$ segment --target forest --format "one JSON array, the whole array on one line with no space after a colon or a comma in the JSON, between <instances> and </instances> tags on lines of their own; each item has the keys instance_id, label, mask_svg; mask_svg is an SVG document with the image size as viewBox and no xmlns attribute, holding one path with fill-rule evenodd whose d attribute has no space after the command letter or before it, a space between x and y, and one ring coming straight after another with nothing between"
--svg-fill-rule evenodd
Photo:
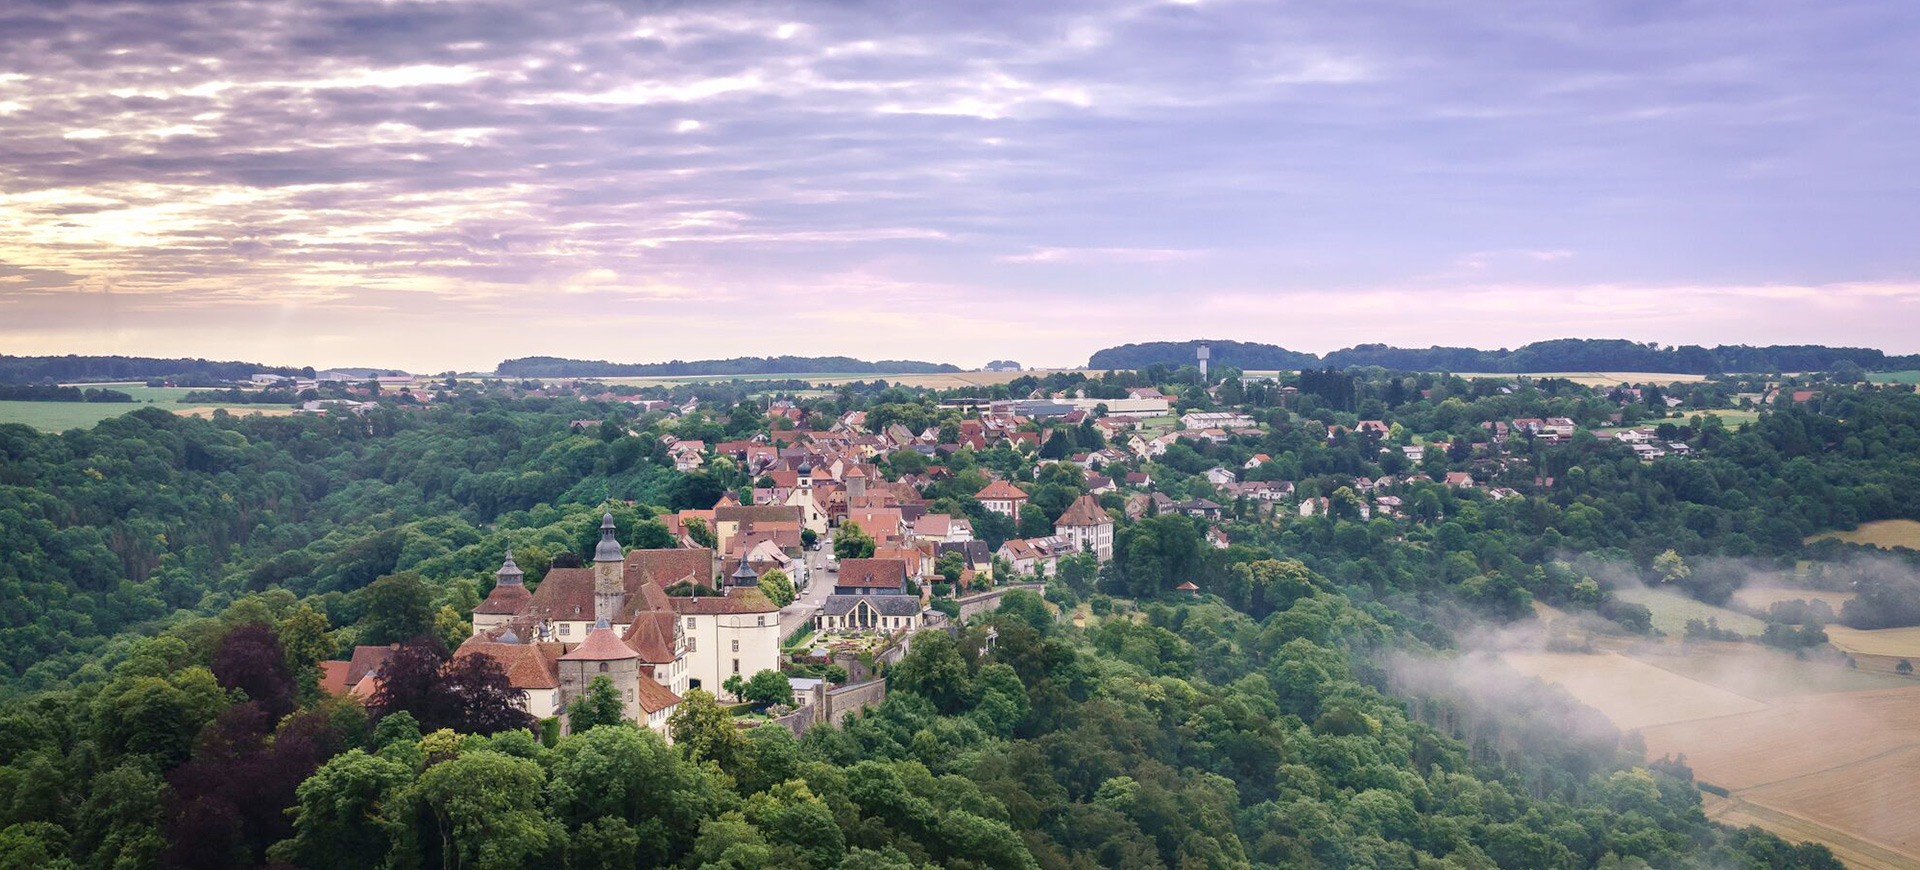
<instances>
[{"instance_id":1,"label":"forest","mask_svg":"<svg viewBox=\"0 0 1920 870\"><path fill-rule=\"evenodd\" d=\"M311 367L267 366L249 362L215 361L193 358L159 358L116 356L22 356L0 355L0 383L26 384L164 379L205 383L244 381L257 372L310 377L315 373Z\"/></svg>"},{"instance_id":2,"label":"forest","mask_svg":"<svg viewBox=\"0 0 1920 870\"><path fill-rule=\"evenodd\" d=\"M504 382L455 383L424 408L386 400L365 415L181 418L152 407L66 434L0 427L0 867L286 867L1303 868L1839 868L1826 849L1708 823L1683 760L1644 761L1636 743L1537 683L1494 701L1444 679L1412 679L1398 661L1442 658L1470 627L1518 619L1535 599L1635 621L1609 591L1626 576L1656 580L1671 556L1701 566L1671 583L1707 601L1741 582L1735 567L1815 562L1838 573L1869 560L1868 550L1806 535L1911 513L1920 475L1920 402L1909 389L1819 383L1821 397L1730 428L1712 414L1748 383L1693 385L1662 429L1697 453L1649 462L1584 430L1567 444L1528 442L1496 455L1482 421L1561 414L1596 426L1627 410L1606 393L1556 381L1474 381L1408 372L1363 371L1288 399L1261 383L1164 384L1181 410L1241 407L1265 425L1261 435L1223 443L1183 438L1163 456L1106 471L1145 470L1171 498L1220 497L1230 547L1209 546L1202 521L1167 512L1122 522L1109 566L1076 556L1041 597L1013 592L999 612L953 636L928 633L888 672L889 700L839 728L738 730L698 693L673 717L671 745L645 729L606 724L557 740L511 715L498 669L468 668L450 682L398 679L367 707L319 691L315 665L360 644L404 643L421 672L438 669L509 545L534 585L552 564L590 555L599 510L609 507L630 546L672 546L657 512L702 506L756 482L721 456L695 472L675 471L659 438L798 437L745 387L714 385L648 394L710 402L692 415L639 414L626 404L535 398ZM972 450L937 457L951 475L927 487L930 508L970 516L990 543L1049 523L1087 484L1074 466L1043 460L1105 445L1092 425L1056 428L1040 451ZM952 425L938 393L851 384L801 402L810 421L861 408L875 418ZM1271 457L1249 474L1286 480L1335 506L1323 516L1272 516L1208 487L1206 469L1243 466L1257 452ZM989 469L1033 484L1032 516L995 520L972 499ZM1384 474L1428 476L1405 492L1405 517L1359 516L1351 487ZM1419 437L1442 445L1417 462L1347 429L1360 417L1392 421L1392 443ZM1506 499L1438 483L1451 470L1522 493ZM1117 391L1140 375L1048 376L1044 381ZM929 458L907 450L885 457L893 474L925 472ZM1085 603L1094 617L1077 627L1052 612ZM1196 601L1175 590L1190 578L1208 591Z\"/></svg>"}]
</instances>

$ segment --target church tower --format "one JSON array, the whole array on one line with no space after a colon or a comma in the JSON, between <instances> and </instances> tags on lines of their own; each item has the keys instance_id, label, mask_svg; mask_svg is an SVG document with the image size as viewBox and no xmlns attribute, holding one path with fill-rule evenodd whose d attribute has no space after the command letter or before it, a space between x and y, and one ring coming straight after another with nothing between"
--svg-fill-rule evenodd
<instances>
[{"instance_id":1,"label":"church tower","mask_svg":"<svg viewBox=\"0 0 1920 870\"><path fill-rule=\"evenodd\" d=\"M601 529L602 538L595 551L593 564L594 580L594 604L596 620L612 626L619 618L624 608L626 596L623 579L623 555L621 545L616 539L615 524L610 512L603 514Z\"/></svg>"}]
</instances>

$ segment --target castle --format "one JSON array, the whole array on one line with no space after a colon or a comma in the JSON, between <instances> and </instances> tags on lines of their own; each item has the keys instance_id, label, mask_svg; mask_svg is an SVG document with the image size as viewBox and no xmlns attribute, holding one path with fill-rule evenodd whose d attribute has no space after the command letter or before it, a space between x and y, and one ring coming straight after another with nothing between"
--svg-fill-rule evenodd
<instances>
[{"instance_id":1,"label":"castle","mask_svg":"<svg viewBox=\"0 0 1920 870\"><path fill-rule=\"evenodd\" d=\"M601 537L590 568L551 568L535 590L529 591L510 551L496 574L496 586L473 614L473 634L454 654L490 656L501 663L528 712L537 717L560 716L597 676L608 676L624 701L626 719L660 731L688 688L700 687L719 696L726 677L779 669L779 609L753 585L730 585L721 595L671 596L665 590L680 584L714 585L714 552L701 548L622 551L610 512L602 517Z\"/></svg>"}]
</instances>

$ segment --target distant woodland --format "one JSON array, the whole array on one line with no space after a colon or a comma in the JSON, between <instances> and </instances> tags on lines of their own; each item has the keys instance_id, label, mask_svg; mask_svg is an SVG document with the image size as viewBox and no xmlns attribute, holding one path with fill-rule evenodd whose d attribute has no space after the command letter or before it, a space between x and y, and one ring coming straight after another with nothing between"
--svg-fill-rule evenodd
<instances>
[{"instance_id":1,"label":"distant woodland","mask_svg":"<svg viewBox=\"0 0 1920 870\"><path fill-rule=\"evenodd\" d=\"M1920 367L1920 355L1893 356L1876 349L1797 345L1754 346L1738 345L1668 347L1617 339L1562 339L1532 343L1513 350L1483 350L1461 347L1398 348L1380 344L1363 344L1318 356L1269 344L1199 340L1129 344L1095 351L1087 367L1098 370L1142 369L1157 364L1172 368L1195 363L1195 351L1202 342L1210 345L1211 365L1257 370L1374 366L1397 370L1493 373L1539 373L1573 371L1609 371L1702 374L1830 371L1848 362L1858 370L1897 370Z\"/></svg>"},{"instance_id":2,"label":"distant woodland","mask_svg":"<svg viewBox=\"0 0 1920 870\"><path fill-rule=\"evenodd\" d=\"M843 356L815 357L779 356L682 361L678 360L660 363L617 363L600 360L580 360L552 357L528 357L505 360L496 367L496 373L504 377L592 377L740 375L808 373L944 373L962 371L955 365L906 360L865 361Z\"/></svg>"}]
</instances>

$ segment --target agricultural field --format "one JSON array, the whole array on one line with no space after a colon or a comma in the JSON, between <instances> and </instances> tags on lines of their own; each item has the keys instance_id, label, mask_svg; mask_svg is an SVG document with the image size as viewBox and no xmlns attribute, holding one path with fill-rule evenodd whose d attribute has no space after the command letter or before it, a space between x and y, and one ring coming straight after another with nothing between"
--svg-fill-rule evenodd
<instances>
[{"instance_id":1,"label":"agricultural field","mask_svg":"<svg viewBox=\"0 0 1920 870\"><path fill-rule=\"evenodd\" d=\"M1798 696L1911 687L1920 685L1899 676L1845 667L1843 657L1829 651L1804 659L1783 651L1750 643L1710 642L1637 649L1627 654L1636 660L1695 681L1748 698L1766 702Z\"/></svg>"},{"instance_id":2,"label":"agricultural field","mask_svg":"<svg viewBox=\"0 0 1920 870\"><path fill-rule=\"evenodd\" d=\"M1660 589L1638 588L1616 590L1615 595L1618 599L1646 606L1651 611L1653 627L1668 636L1684 637L1687 620L1713 618L1719 628L1755 637L1766 629L1763 621L1739 612L1707 604L1678 593Z\"/></svg>"},{"instance_id":3,"label":"agricultural field","mask_svg":"<svg viewBox=\"0 0 1920 870\"><path fill-rule=\"evenodd\" d=\"M1866 376L1868 381L1874 383L1920 384L1920 370L1904 370L1906 371L1872 373Z\"/></svg>"},{"instance_id":4,"label":"agricultural field","mask_svg":"<svg viewBox=\"0 0 1920 870\"><path fill-rule=\"evenodd\" d=\"M1837 625L1830 625L1825 628L1831 645L1850 656L1859 669L1899 675L1909 679L1920 666L1920 627L1863 630Z\"/></svg>"},{"instance_id":5,"label":"agricultural field","mask_svg":"<svg viewBox=\"0 0 1920 870\"><path fill-rule=\"evenodd\" d=\"M1752 824L1794 839L1810 839L1829 845L1850 867L1883 870L1920 869L1920 685L1910 680L1810 661L1748 644L1710 643L1682 647L1598 654L1507 653L1503 659L1520 672L1554 682L1625 729L1639 729L1650 758L1685 755L1698 780L1731 790L1729 798L1706 796L1709 816L1732 825Z\"/></svg>"},{"instance_id":6,"label":"agricultural field","mask_svg":"<svg viewBox=\"0 0 1920 870\"><path fill-rule=\"evenodd\" d=\"M1903 547L1920 550L1920 521L1904 519L1870 521L1862 523L1852 531L1831 531L1812 536L1807 539L1809 543L1826 538L1833 538L1849 543L1863 544L1884 548Z\"/></svg>"},{"instance_id":7,"label":"agricultural field","mask_svg":"<svg viewBox=\"0 0 1920 870\"><path fill-rule=\"evenodd\" d=\"M1508 665L1523 674L1561 685L1578 699L1600 711L1622 730L1765 710L1764 703L1696 681L1615 652L1580 654L1510 652L1501 656Z\"/></svg>"},{"instance_id":8,"label":"agricultural field","mask_svg":"<svg viewBox=\"0 0 1920 870\"><path fill-rule=\"evenodd\" d=\"M69 384L65 386L110 388L133 396L133 403L51 402L0 401L0 423L20 423L43 431L56 432L90 427L103 420L152 405L183 416L210 417L216 409L222 408L235 415L255 413L271 416L291 415L292 409L284 406L240 404L183 406L178 403L196 388L172 387L150 388L143 383L108 383Z\"/></svg>"},{"instance_id":9,"label":"agricultural field","mask_svg":"<svg viewBox=\"0 0 1920 870\"><path fill-rule=\"evenodd\" d=\"M1855 593L1850 592L1782 587L1747 587L1733 594L1733 600L1743 606L1764 611L1779 602L1798 600L1811 602L1816 600L1823 601L1837 614L1841 611L1846 602L1854 599Z\"/></svg>"},{"instance_id":10,"label":"agricultural field","mask_svg":"<svg viewBox=\"0 0 1920 870\"><path fill-rule=\"evenodd\" d=\"M42 431L59 432L70 429L90 427L99 422L147 406L140 403L102 403L23 401L0 401L0 423L20 423Z\"/></svg>"},{"instance_id":11,"label":"agricultural field","mask_svg":"<svg viewBox=\"0 0 1920 870\"><path fill-rule=\"evenodd\" d=\"M1642 731L1650 756L1684 753L1697 778L1731 790L1734 798L1835 832L1832 838L1814 832L1801 834L1845 848L1852 839L1899 854L1909 867L1920 867L1920 686L1894 689L1804 696L1779 700L1764 710L1703 720L1662 724Z\"/></svg>"}]
</instances>

